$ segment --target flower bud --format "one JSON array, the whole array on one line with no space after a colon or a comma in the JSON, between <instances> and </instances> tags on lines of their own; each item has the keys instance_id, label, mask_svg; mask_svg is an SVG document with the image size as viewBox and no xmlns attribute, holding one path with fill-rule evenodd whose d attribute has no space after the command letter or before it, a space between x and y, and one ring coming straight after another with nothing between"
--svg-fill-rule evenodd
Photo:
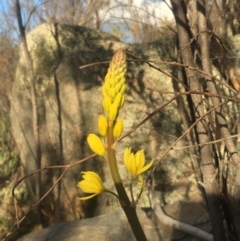
<instances>
[{"instance_id":1,"label":"flower bud","mask_svg":"<svg viewBox=\"0 0 240 241\"><path fill-rule=\"evenodd\" d=\"M102 137L106 136L108 128L108 124L105 116L101 115L100 115L98 119L98 128L100 135L104 136Z\"/></svg>"},{"instance_id":2,"label":"flower bud","mask_svg":"<svg viewBox=\"0 0 240 241\"><path fill-rule=\"evenodd\" d=\"M103 156L105 155L105 149L104 145L102 141L97 135L93 134L89 134L87 138L87 143L88 141L89 146L94 153L98 155Z\"/></svg>"},{"instance_id":3,"label":"flower bud","mask_svg":"<svg viewBox=\"0 0 240 241\"><path fill-rule=\"evenodd\" d=\"M103 100L103 109L107 112L109 112L110 106L111 105L111 101L109 97L107 96L105 96Z\"/></svg>"},{"instance_id":4,"label":"flower bud","mask_svg":"<svg viewBox=\"0 0 240 241\"><path fill-rule=\"evenodd\" d=\"M108 117L110 121L114 121L117 117L118 113L118 107L116 103L115 102L111 104L109 109L109 113Z\"/></svg>"},{"instance_id":5,"label":"flower bud","mask_svg":"<svg viewBox=\"0 0 240 241\"><path fill-rule=\"evenodd\" d=\"M116 138L120 137L122 133L123 129L123 119L121 118L119 118L115 124L113 130L113 136Z\"/></svg>"}]
</instances>

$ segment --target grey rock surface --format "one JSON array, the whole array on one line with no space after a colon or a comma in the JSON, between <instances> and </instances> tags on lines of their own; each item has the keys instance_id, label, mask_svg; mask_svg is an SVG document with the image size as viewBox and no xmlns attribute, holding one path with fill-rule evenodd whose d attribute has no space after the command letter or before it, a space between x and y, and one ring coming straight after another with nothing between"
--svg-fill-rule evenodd
<instances>
[{"instance_id":1,"label":"grey rock surface","mask_svg":"<svg viewBox=\"0 0 240 241\"><path fill-rule=\"evenodd\" d=\"M114 213L102 215L94 218L58 224L58 225L38 231L32 233L22 238L18 239L18 241L30 241L34 240L43 241L73 241L77 240L82 241L87 240L91 241L96 240L116 241L125 240L134 240L133 236L129 229L128 225L123 212L121 211L115 211ZM151 234L153 230L150 219L149 221L146 215L145 218L146 220L144 226L148 231L148 235L152 235ZM144 213L141 214L144 215Z\"/></svg>"},{"instance_id":2,"label":"grey rock surface","mask_svg":"<svg viewBox=\"0 0 240 241\"><path fill-rule=\"evenodd\" d=\"M18 239L18 241L34 241L32 240L41 241L77 241L75 240L83 241L87 240L92 241L102 240L107 241L135 241L135 238L132 233L129 226L124 213L122 210L118 210L111 213L88 219L61 223L61 224L31 233ZM164 211L170 216L183 221L189 224L191 224L207 232L211 232L211 226L209 222L209 218L200 196L195 195L191 200L170 204L164 207ZM176 231L172 227L162 224L160 220L157 220L152 216L151 220L146 214L146 213L139 209L138 212L138 216L141 222L142 226L149 241L168 241L177 239L188 241L199 241L201 240L180 231Z\"/></svg>"}]
</instances>

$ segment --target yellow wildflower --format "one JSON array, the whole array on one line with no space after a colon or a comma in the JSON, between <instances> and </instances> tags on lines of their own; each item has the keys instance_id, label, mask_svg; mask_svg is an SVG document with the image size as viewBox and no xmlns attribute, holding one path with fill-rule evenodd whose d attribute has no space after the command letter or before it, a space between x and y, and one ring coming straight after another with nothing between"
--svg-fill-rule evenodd
<instances>
[{"instance_id":1,"label":"yellow wildflower","mask_svg":"<svg viewBox=\"0 0 240 241\"><path fill-rule=\"evenodd\" d=\"M149 169L152 165L154 160L152 159L153 160L149 163L145 165L145 157L144 150L142 150L138 151L135 155L132 153L131 152L131 148L126 148L124 154L124 161L125 165L130 173L131 176L134 177L144 172Z\"/></svg>"},{"instance_id":2,"label":"yellow wildflower","mask_svg":"<svg viewBox=\"0 0 240 241\"><path fill-rule=\"evenodd\" d=\"M90 171L85 171L87 172L82 172L82 174L83 180L78 183L77 186L78 187L84 192L87 193L92 193L92 195L85 197L78 198L81 200L86 200L91 198L105 191L105 189L101 180L101 179L97 173Z\"/></svg>"}]
</instances>

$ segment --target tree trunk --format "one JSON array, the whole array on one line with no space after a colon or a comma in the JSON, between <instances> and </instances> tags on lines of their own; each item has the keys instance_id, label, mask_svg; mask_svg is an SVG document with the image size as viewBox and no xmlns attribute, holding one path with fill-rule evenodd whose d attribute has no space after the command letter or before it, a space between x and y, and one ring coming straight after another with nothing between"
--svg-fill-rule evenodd
<instances>
[{"instance_id":1,"label":"tree trunk","mask_svg":"<svg viewBox=\"0 0 240 241\"><path fill-rule=\"evenodd\" d=\"M226 139L225 144L228 151L235 165L236 172L235 177L229 177L232 179L236 180L232 182L230 188L230 200L232 205L234 225L240 240L240 212L239 214L240 208L240 184L239 186L240 178L240 170L239 165L240 157L237 152L236 146L235 146L232 138L229 138L231 135L225 118L221 111L223 107L218 107L215 111L217 123L217 127L220 131L221 137L222 138ZM203 71L212 76L211 64L209 54L208 39L209 39L206 22L204 0L197 0L198 10L198 18L199 38L201 50L201 54ZM214 94L218 94L215 84L212 79L206 78L208 92ZM214 107L221 105L221 99L212 97L211 99Z\"/></svg>"},{"instance_id":2,"label":"tree trunk","mask_svg":"<svg viewBox=\"0 0 240 241\"><path fill-rule=\"evenodd\" d=\"M206 113L204 103L202 97L203 96L191 94L192 103L194 108L194 112L195 118L198 122L196 126L196 132L198 136L198 140L200 145L201 167L205 193L213 229L214 240L219 241L225 241L226 239L224 232L220 205L219 192L218 181L216 178L216 169L213 163L212 152L210 145L205 145L206 142L210 141L209 134L209 127L208 118L200 119ZM174 15L176 22L178 34L180 49L182 57L183 64L193 67L195 66L193 54L191 48L190 34L190 30L188 26L186 15L186 7L183 1L177 0L171 0ZM185 68L185 70L190 90L201 91L202 87L196 72L195 72L188 68Z\"/></svg>"}]
</instances>

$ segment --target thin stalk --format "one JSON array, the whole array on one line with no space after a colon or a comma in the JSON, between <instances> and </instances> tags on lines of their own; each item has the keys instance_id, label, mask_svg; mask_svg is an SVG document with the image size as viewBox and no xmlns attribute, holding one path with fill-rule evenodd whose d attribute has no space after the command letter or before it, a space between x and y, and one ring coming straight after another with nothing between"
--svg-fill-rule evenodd
<instances>
[{"instance_id":1,"label":"thin stalk","mask_svg":"<svg viewBox=\"0 0 240 241\"><path fill-rule=\"evenodd\" d=\"M133 181L131 177L130 186L130 190L131 200L132 206L134 204L135 206L135 200L134 199L132 185L132 181Z\"/></svg>"},{"instance_id":2,"label":"thin stalk","mask_svg":"<svg viewBox=\"0 0 240 241\"><path fill-rule=\"evenodd\" d=\"M123 209L137 241L147 241L147 239L137 216L135 204L134 206L132 206L125 189L122 182L119 172L117 164L116 157L115 149L111 148L114 143L113 130L113 125L109 125L107 137L107 142L108 146L107 151L109 165L113 181L118 194L121 206Z\"/></svg>"}]
</instances>

